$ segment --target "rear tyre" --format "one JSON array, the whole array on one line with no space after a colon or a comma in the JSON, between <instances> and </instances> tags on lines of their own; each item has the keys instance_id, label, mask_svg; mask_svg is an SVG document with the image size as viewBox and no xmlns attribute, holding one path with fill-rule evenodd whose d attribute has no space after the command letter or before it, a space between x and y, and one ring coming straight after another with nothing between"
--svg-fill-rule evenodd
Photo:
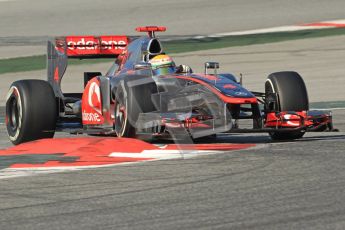
<instances>
[{"instance_id":1,"label":"rear tyre","mask_svg":"<svg viewBox=\"0 0 345 230\"><path fill-rule=\"evenodd\" d=\"M147 79L150 79L146 76L131 76L130 79L125 79L121 81L116 91L115 96L115 117L114 128L115 132L118 137L136 137L136 129L137 123L140 113L145 113L149 112L156 111L156 109L152 101L151 96L152 94L157 92L157 86L153 80L147 83Z\"/></svg>"},{"instance_id":2,"label":"rear tyre","mask_svg":"<svg viewBox=\"0 0 345 230\"><path fill-rule=\"evenodd\" d=\"M267 79L265 84L265 88L266 100L272 99L272 102L268 101L269 107L268 109L272 110L276 112L287 111L307 111L309 108L309 104L307 90L304 82L301 76L297 72L287 71L282 72L278 72L270 74ZM284 133L278 132L269 132L270 137L274 140L289 140L301 138L305 134L305 130L300 130L302 131L297 131ZM272 93L277 93L277 98L272 98Z\"/></svg>"},{"instance_id":3,"label":"rear tyre","mask_svg":"<svg viewBox=\"0 0 345 230\"><path fill-rule=\"evenodd\" d=\"M6 126L9 137L12 143L16 145L21 143L44 138L52 138L55 132L57 115L57 109L54 91L48 82L40 80L21 80L13 83L11 86L6 99Z\"/></svg>"}]
</instances>

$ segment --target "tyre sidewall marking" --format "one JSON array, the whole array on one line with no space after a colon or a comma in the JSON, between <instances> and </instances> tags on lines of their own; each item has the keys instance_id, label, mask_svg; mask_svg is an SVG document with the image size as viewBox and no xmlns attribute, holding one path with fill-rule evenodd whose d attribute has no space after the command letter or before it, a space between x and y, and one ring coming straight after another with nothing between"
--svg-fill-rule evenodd
<instances>
[{"instance_id":1,"label":"tyre sidewall marking","mask_svg":"<svg viewBox=\"0 0 345 230\"><path fill-rule=\"evenodd\" d=\"M275 88L272 81L270 80L272 79L268 79L265 81L270 83L268 84L270 84L272 89L272 93L278 94L277 95L278 109L281 110L280 105L280 103L279 94L276 93Z\"/></svg>"},{"instance_id":2,"label":"tyre sidewall marking","mask_svg":"<svg viewBox=\"0 0 345 230\"><path fill-rule=\"evenodd\" d=\"M265 81L270 83L268 84L270 84L274 94L275 92L276 94L275 89L271 80L272 79L268 79Z\"/></svg>"},{"instance_id":3,"label":"tyre sidewall marking","mask_svg":"<svg viewBox=\"0 0 345 230\"><path fill-rule=\"evenodd\" d=\"M124 81L121 81L121 86L123 93L123 98L125 106L125 116L123 128L121 131L120 136L121 138L124 134L127 126L128 118L128 105L127 100L128 100L127 96L127 92L125 86Z\"/></svg>"}]
</instances>

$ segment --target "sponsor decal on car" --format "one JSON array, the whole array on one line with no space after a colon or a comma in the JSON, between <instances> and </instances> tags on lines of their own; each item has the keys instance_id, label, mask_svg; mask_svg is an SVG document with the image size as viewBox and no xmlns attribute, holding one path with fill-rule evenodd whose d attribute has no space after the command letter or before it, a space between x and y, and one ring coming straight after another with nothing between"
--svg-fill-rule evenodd
<instances>
[{"instance_id":1,"label":"sponsor decal on car","mask_svg":"<svg viewBox=\"0 0 345 230\"><path fill-rule=\"evenodd\" d=\"M92 50L97 49L98 44L99 45L97 40L95 41L94 39L90 40L86 40L85 38L82 38L78 41L68 41L67 44L68 49L72 50L76 49L83 50L87 49L88 50ZM126 41L122 40L111 40L105 41L107 40L101 40L100 44L103 50L104 49L125 49Z\"/></svg>"},{"instance_id":2,"label":"sponsor decal on car","mask_svg":"<svg viewBox=\"0 0 345 230\"><path fill-rule=\"evenodd\" d=\"M233 93L237 96L245 96L249 95L245 92L241 91Z\"/></svg>"},{"instance_id":3,"label":"sponsor decal on car","mask_svg":"<svg viewBox=\"0 0 345 230\"><path fill-rule=\"evenodd\" d=\"M90 107L94 108L97 113L101 113L100 107L101 105L100 90L100 86L99 88L98 82L94 81L90 83L90 85L88 95L88 103Z\"/></svg>"},{"instance_id":4,"label":"sponsor decal on car","mask_svg":"<svg viewBox=\"0 0 345 230\"><path fill-rule=\"evenodd\" d=\"M224 84L223 87L225 89L235 89L238 87L232 84Z\"/></svg>"},{"instance_id":5,"label":"sponsor decal on car","mask_svg":"<svg viewBox=\"0 0 345 230\"><path fill-rule=\"evenodd\" d=\"M93 55L120 55L124 51L125 51L128 44L128 36L119 36L105 35L103 36L72 36L60 37L56 39L56 49L63 53L65 52L65 48L67 48L67 53L66 51L67 56L72 57L76 57L88 55L92 56ZM66 47L63 45L66 44Z\"/></svg>"},{"instance_id":6,"label":"sponsor decal on car","mask_svg":"<svg viewBox=\"0 0 345 230\"><path fill-rule=\"evenodd\" d=\"M95 122L93 121L97 122L101 122L101 120L99 114L95 113L88 113L85 111L83 111L82 116L83 121L88 121Z\"/></svg>"},{"instance_id":7,"label":"sponsor decal on car","mask_svg":"<svg viewBox=\"0 0 345 230\"><path fill-rule=\"evenodd\" d=\"M96 77L89 81L89 82L85 88L82 99L82 118L83 124L103 124L104 120L102 113L101 92L99 84L99 82Z\"/></svg>"},{"instance_id":8,"label":"sponsor decal on car","mask_svg":"<svg viewBox=\"0 0 345 230\"><path fill-rule=\"evenodd\" d=\"M199 74L198 76L205 79L212 81L216 81L220 79L219 77L215 75L203 74Z\"/></svg>"}]
</instances>

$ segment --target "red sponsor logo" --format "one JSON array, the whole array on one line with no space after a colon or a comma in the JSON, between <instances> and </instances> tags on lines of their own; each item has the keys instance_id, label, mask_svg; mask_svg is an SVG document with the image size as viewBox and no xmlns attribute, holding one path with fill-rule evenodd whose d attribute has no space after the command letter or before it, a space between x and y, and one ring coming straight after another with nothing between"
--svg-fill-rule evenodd
<instances>
[{"instance_id":1,"label":"red sponsor logo","mask_svg":"<svg viewBox=\"0 0 345 230\"><path fill-rule=\"evenodd\" d=\"M231 84L227 84L223 85L223 88L226 89L236 89L237 87L235 85Z\"/></svg>"},{"instance_id":2,"label":"red sponsor logo","mask_svg":"<svg viewBox=\"0 0 345 230\"><path fill-rule=\"evenodd\" d=\"M101 36L97 37L93 36L69 36L61 38L56 40L56 46L59 51L64 52L64 48L63 45L65 41L67 45L67 55L70 56L96 55L118 55L125 51L128 43L128 38L125 36Z\"/></svg>"},{"instance_id":3,"label":"red sponsor logo","mask_svg":"<svg viewBox=\"0 0 345 230\"><path fill-rule=\"evenodd\" d=\"M101 49L119 49L124 50L126 46L127 42L124 40L101 40L99 45L99 42L99 40L95 39L91 39L91 40L86 38L82 38L79 40L72 40L67 42L67 45L68 49L73 50L77 49L80 50L92 50L99 49L99 47L100 45Z\"/></svg>"},{"instance_id":4,"label":"red sponsor logo","mask_svg":"<svg viewBox=\"0 0 345 230\"><path fill-rule=\"evenodd\" d=\"M90 80L85 89L83 94L82 101L82 118L83 124L101 124L105 121L102 115L101 93L100 89L99 82L96 78L92 78L94 79Z\"/></svg>"},{"instance_id":5,"label":"red sponsor logo","mask_svg":"<svg viewBox=\"0 0 345 230\"><path fill-rule=\"evenodd\" d=\"M83 111L82 116L83 121L92 122L100 122L101 120L99 114L95 113L88 113L85 111Z\"/></svg>"},{"instance_id":6,"label":"red sponsor logo","mask_svg":"<svg viewBox=\"0 0 345 230\"><path fill-rule=\"evenodd\" d=\"M219 80L219 79L216 75L212 75L200 74L199 76L206 79L213 81Z\"/></svg>"}]
</instances>

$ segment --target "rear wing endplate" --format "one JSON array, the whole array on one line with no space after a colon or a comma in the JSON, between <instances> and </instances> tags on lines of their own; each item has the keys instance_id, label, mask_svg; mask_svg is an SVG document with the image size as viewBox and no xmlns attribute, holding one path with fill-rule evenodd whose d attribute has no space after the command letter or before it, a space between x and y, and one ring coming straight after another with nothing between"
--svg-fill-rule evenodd
<instances>
[{"instance_id":1,"label":"rear wing endplate","mask_svg":"<svg viewBox=\"0 0 345 230\"><path fill-rule=\"evenodd\" d=\"M68 64L67 60L71 58L86 59L109 58L116 58L125 51L129 42L129 38L126 36L117 36L108 35L104 36L68 36L55 38L55 41L48 41L47 52L47 72L48 81L52 86L56 97L63 98L63 94L61 90L61 81L66 70Z\"/></svg>"}]
</instances>

